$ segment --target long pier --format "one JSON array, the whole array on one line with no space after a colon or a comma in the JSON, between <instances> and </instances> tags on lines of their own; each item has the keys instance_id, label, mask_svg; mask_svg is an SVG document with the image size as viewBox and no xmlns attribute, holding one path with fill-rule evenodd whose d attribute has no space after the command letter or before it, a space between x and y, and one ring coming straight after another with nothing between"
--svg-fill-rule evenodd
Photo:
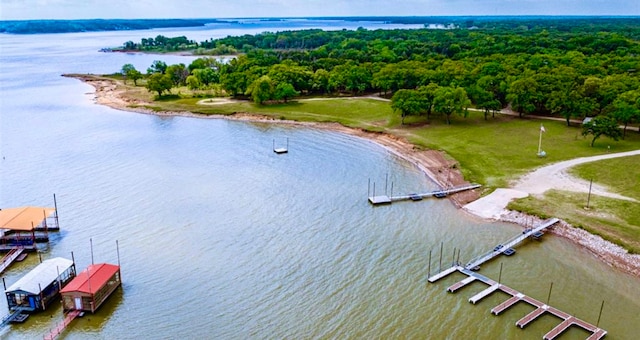
<instances>
[{"instance_id":1,"label":"long pier","mask_svg":"<svg viewBox=\"0 0 640 340\"><path fill-rule=\"evenodd\" d=\"M450 188L446 189L442 189L424 193L419 193L400 195L396 196L380 195L369 196L368 201L373 205L389 204L393 202L399 201L410 200L416 201L431 197L436 197L441 198L458 192L475 189L482 186L479 184L469 184Z\"/></svg>"},{"instance_id":2,"label":"long pier","mask_svg":"<svg viewBox=\"0 0 640 340\"><path fill-rule=\"evenodd\" d=\"M44 337L45 340L53 340L57 338L73 320L81 314L81 311L77 310L73 310L66 315L63 321L59 324L52 330L46 335Z\"/></svg>"},{"instance_id":3,"label":"long pier","mask_svg":"<svg viewBox=\"0 0 640 340\"><path fill-rule=\"evenodd\" d=\"M468 269L473 269L501 254L507 249L511 248L517 245L526 239L546 229L560 221L556 218L552 218L545 221L538 226L534 228L526 229L522 234L518 235L490 251L475 258L468 262L464 267Z\"/></svg>"},{"instance_id":4,"label":"long pier","mask_svg":"<svg viewBox=\"0 0 640 340\"><path fill-rule=\"evenodd\" d=\"M469 300L469 302L475 304L482 299L499 290L511 296L510 298L491 309L491 314L498 315L519 302L525 302L537 308L516 322L516 326L523 328L545 313L549 313L563 320L560 324L555 327L543 336L543 340L551 340L555 339L566 330L573 326L577 326L592 334L586 340L593 340L602 339L607 333L607 331L542 302L526 295L520 292L459 265L447 269L444 271L429 278L429 282L432 283L457 271L466 275L466 278L447 288L448 292L454 293L468 284L472 282L479 281L485 283L489 287L473 296Z\"/></svg>"}]
</instances>

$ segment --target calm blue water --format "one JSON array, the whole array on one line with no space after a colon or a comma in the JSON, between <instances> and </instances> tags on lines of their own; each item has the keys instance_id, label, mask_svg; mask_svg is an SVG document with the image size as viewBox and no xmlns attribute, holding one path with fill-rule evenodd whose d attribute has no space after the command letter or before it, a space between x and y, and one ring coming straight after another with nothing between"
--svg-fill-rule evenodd
<instances>
[{"instance_id":1,"label":"calm blue water","mask_svg":"<svg viewBox=\"0 0 640 340\"><path fill-rule=\"evenodd\" d=\"M469 259L520 232L518 226L483 222L461 213L448 200L427 200L373 208L366 201L369 179L382 191L387 175L396 193L421 192L436 187L412 165L367 140L312 128L210 119L168 118L119 111L93 104L92 87L59 75L63 73L113 73L129 62L144 71L157 58L169 63L190 63L192 57L99 53L98 49L161 34L168 36L184 35L195 40L269 30L263 26L21 36L0 35L0 207L31 205L51 206L56 193L62 231L54 237L48 250L39 254L43 259L74 254L79 270L91 263L91 242L95 261L117 263L116 244L118 240L124 285L98 313L73 321L64 336L68 339L208 339L415 338L419 339L498 338L539 339L558 322L546 316L521 331L513 324L531 309L519 305L497 318L488 312L505 298L497 295L473 306L466 299L485 287L473 285L456 294L447 294L444 289L462 277L451 277L438 284L427 284L428 273L438 270L441 245L445 264L451 261L454 246L461 249L461 259ZM501 281L540 300L546 300L550 283L555 284L550 304L595 324L602 299L606 302L600 325L609 331L610 339L634 339L639 334L640 296L639 281L605 266L585 251L551 234L544 241L520 247L516 256L486 265L482 273L497 280L501 261L505 262ZM37 339L63 318L58 304L46 312L31 317L25 324L1 329L0 337L10 339ZM38 264L37 254L3 274L9 285ZM276 156L271 150L273 141L282 145L289 138L289 154ZM363 23L317 24L327 28L355 28ZM570 330L562 339L585 339L580 330ZM5 301L0 301L0 314L7 309Z\"/></svg>"}]
</instances>

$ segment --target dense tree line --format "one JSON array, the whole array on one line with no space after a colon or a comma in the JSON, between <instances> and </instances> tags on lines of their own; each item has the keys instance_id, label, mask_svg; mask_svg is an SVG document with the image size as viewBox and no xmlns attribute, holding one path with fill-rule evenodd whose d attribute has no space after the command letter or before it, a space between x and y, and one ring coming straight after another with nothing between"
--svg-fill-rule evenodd
<instances>
[{"instance_id":1,"label":"dense tree line","mask_svg":"<svg viewBox=\"0 0 640 340\"><path fill-rule=\"evenodd\" d=\"M539 114L561 116L570 124L570 119L607 115L626 126L640 121L640 41L640 25L632 26L626 18L618 26L615 18L573 26L565 24L559 28L536 21L536 25L526 25L521 22L507 24L499 21L492 29L348 30L335 31L307 30L228 37L199 43L197 48L206 49L222 47L244 52L228 62L220 62L211 57L202 58L171 72L182 72L180 76L172 75L174 86L181 84L199 90L217 83L231 96L248 96L260 104L276 100L287 100L298 95L331 94L356 94L379 92L392 98L392 106L403 116L440 114L449 122L452 114L465 115L467 107L474 105L485 112L485 117L495 111L509 106L521 115ZM148 73L165 73L150 69Z\"/></svg>"}]
</instances>

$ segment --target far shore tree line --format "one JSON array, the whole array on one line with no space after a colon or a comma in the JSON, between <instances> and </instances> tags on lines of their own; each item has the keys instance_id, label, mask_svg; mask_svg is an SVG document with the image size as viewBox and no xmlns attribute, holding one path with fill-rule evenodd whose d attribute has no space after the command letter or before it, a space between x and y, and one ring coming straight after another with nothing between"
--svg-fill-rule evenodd
<instances>
[{"instance_id":1,"label":"far shore tree line","mask_svg":"<svg viewBox=\"0 0 640 340\"><path fill-rule=\"evenodd\" d=\"M403 123L406 117L440 115L450 124L452 114L466 116L468 108L474 106L484 112L485 118L501 109L509 107L521 115L539 115L563 117L569 126L573 118L602 117L592 120L590 134L616 135L593 130L607 125L605 119L624 126L622 139L628 125L640 123L640 28L618 27L607 22L606 30L594 33L594 27L579 26L570 31L545 28L514 30L371 30L341 31L305 30L232 37L209 41L210 46L244 52L225 62L212 57L201 57L189 64L166 65L163 61L155 61L144 75L129 64L122 67L123 76L135 83L145 77L147 89L161 96L175 87L185 86L195 91L215 90L237 98L249 98L261 105L289 100L301 96L359 95L376 93L391 99L391 107L401 115ZM180 36L177 41L190 42Z\"/></svg>"}]
</instances>

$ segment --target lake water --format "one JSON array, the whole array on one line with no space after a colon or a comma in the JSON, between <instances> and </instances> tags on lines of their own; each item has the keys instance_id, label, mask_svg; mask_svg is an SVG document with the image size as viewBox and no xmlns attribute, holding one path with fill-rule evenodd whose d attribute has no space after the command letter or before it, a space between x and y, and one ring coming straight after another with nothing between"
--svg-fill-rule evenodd
<instances>
[{"instance_id":1,"label":"lake water","mask_svg":"<svg viewBox=\"0 0 640 340\"><path fill-rule=\"evenodd\" d=\"M195 40L278 29L264 25L141 31L11 36L0 36L0 208L28 205L51 206L56 193L62 231L53 236L49 249L39 254L43 258L74 255L79 272L91 263L91 242L95 262L117 263L116 239L118 243L124 285L97 313L75 320L64 334L66 339L383 339L539 339L559 322L552 316L541 317L522 331L513 324L533 308L519 304L496 318L489 310L506 298L497 293L474 306L466 301L485 286L475 283L453 295L444 289L463 277L455 275L432 285L426 279L440 267L440 250L443 246L443 267L450 263L455 248L460 249L463 262L522 231L519 226L481 221L458 210L447 200L426 200L373 208L366 202L368 180L375 181L380 192L387 176L396 193L420 192L436 188L417 168L367 140L311 128L210 119L168 118L118 111L92 103L92 87L59 75L66 73L113 73L129 62L144 71L155 60L189 63L193 57L100 53L98 49L161 34L168 36L184 35ZM482 267L481 273L497 280L503 264L501 282L545 302L552 282L551 305L595 324L602 301L606 301L599 325L609 331L608 339L637 339L640 333L640 281L600 263L592 254L555 235L546 235L542 241L525 243L514 257L498 259ZM24 324L5 327L0 333L2 339L38 339L63 319L58 302L45 312L33 316ZM31 254L26 261L14 265L3 275L8 286L37 265L39 256ZM316 26L330 29L400 25L320 22ZM271 143L283 145L288 137L289 154L275 155ZM586 333L573 328L560 339L585 339ZM0 298L0 310L6 312L6 301ZM307 21L296 27L310 27Z\"/></svg>"}]
</instances>

